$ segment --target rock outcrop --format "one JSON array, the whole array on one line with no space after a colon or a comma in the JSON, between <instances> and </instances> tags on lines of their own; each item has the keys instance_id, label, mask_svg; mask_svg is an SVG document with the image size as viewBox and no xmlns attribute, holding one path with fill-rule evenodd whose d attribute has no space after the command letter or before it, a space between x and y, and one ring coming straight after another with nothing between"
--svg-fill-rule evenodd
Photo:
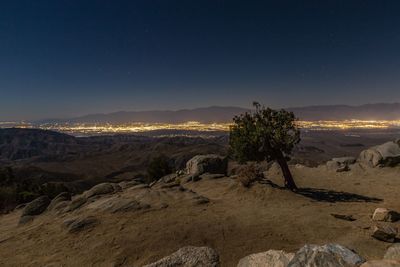
<instances>
[{"instance_id":1,"label":"rock outcrop","mask_svg":"<svg viewBox=\"0 0 400 267\"><path fill-rule=\"evenodd\" d=\"M99 223L98 219L92 216L87 216L89 217L83 217L71 219L64 221L64 224L67 228L69 233L76 233L84 230L89 229L93 227Z\"/></svg>"},{"instance_id":2,"label":"rock outcrop","mask_svg":"<svg viewBox=\"0 0 400 267\"><path fill-rule=\"evenodd\" d=\"M25 206L22 212L19 222L20 225L27 223L33 220L36 215L39 215L44 212L49 205L50 203L50 199L46 196L41 196L32 201Z\"/></svg>"},{"instance_id":3,"label":"rock outcrop","mask_svg":"<svg viewBox=\"0 0 400 267\"><path fill-rule=\"evenodd\" d=\"M218 155L212 154L208 154L210 155L198 155L189 160L186 164L186 170L187 174L194 176L198 176L205 173L220 174L225 174L227 171L227 162L226 158L223 157Z\"/></svg>"},{"instance_id":4,"label":"rock outcrop","mask_svg":"<svg viewBox=\"0 0 400 267\"><path fill-rule=\"evenodd\" d=\"M98 195L113 193L115 191L117 191L115 186L111 183L100 183L88 190L83 193L83 196L87 198L89 198ZM121 188L120 186L119 188Z\"/></svg>"},{"instance_id":5,"label":"rock outcrop","mask_svg":"<svg viewBox=\"0 0 400 267\"><path fill-rule=\"evenodd\" d=\"M400 220L400 213L399 213L395 211L384 208L377 208L374 212L372 218L374 221L378 221L395 222L399 220Z\"/></svg>"},{"instance_id":6,"label":"rock outcrop","mask_svg":"<svg viewBox=\"0 0 400 267\"><path fill-rule=\"evenodd\" d=\"M372 236L373 237L378 240L387 242L391 242L391 243L395 242L396 238L396 236L398 232L397 228L387 225L378 225L376 226L375 226L373 231Z\"/></svg>"},{"instance_id":7,"label":"rock outcrop","mask_svg":"<svg viewBox=\"0 0 400 267\"><path fill-rule=\"evenodd\" d=\"M42 196L37 198L25 206L21 216L27 216L38 215L45 211L49 204L50 204L50 200L48 196Z\"/></svg>"},{"instance_id":8,"label":"rock outcrop","mask_svg":"<svg viewBox=\"0 0 400 267\"><path fill-rule=\"evenodd\" d=\"M201 267L199 266L215 267L219 266L219 256L217 252L213 249L208 247L200 247L188 246L180 249L174 253L154 263L143 266L146 267L170 267L174 266L185 267Z\"/></svg>"},{"instance_id":9,"label":"rock outcrop","mask_svg":"<svg viewBox=\"0 0 400 267\"><path fill-rule=\"evenodd\" d=\"M288 267L314 267L318 266L335 267L354 267L358 266L365 261L363 258L354 252L347 248L337 244L329 244L321 246L307 244L296 253L291 261L289 262Z\"/></svg>"},{"instance_id":10,"label":"rock outcrop","mask_svg":"<svg viewBox=\"0 0 400 267\"><path fill-rule=\"evenodd\" d=\"M87 202L87 199L85 197L79 196L77 197L71 201L68 208L67 209L68 211L72 211L77 209L79 208Z\"/></svg>"},{"instance_id":11,"label":"rock outcrop","mask_svg":"<svg viewBox=\"0 0 400 267\"><path fill-rule=\"evenodd\" d=\"M57 210L60 208L65 207L69 204L66 204L71 200L71 196L70 193L67 192L63 192L53 198L51 202L47 208L47 210L51 211L52 210Z\"/></svg>"},{"instance_id":12,"label":"rock outcrop","mask_svg":"<svg viewBox=\"0 0 400 267\"><path fill-rule=\"evenodd\" d=\"M241 259L238 264L237 267L286 267L291 260L294 256L294 253L286 253L285 251L279 250L269 250L269 251L253 254L247 256Z\"/></svg>"},{"instance_id":13,"label":"rock outcrop","mask_svg":"<svg viewBox=\"0 0 400 267\"><path fill-rule=\"evenodd\" d=\"M384 256L384 259L392 260L396 260L400 261L400 244L395 244L391 246L390 246L386 252Z\"/></svg>"},{"instance_id":14,"label":"rock outcrop","mask_svg":"<svg viewBox=\"0 0 400 267\"><path fill-rule=\"evenodd\" d=\"M395 141L391 141L378 146L372 147L361 152L358 160L360 162L373 167L382 166L394 166L400 164L400 139Z\"/></svg>"},{"instance_id":15,"label":"rock outcrop","mask_svg":"<svg viewBox=\"0 0 400 267\"><path fill-rule=\"evenodd\" d=\"M343 157L339 158L334 158L326 163L326 165L327 169L333 171L338 172L349 171L350 169L350 165L355 163L356 161L357 160L353 157Z\"/></svg>"}]
</instances>

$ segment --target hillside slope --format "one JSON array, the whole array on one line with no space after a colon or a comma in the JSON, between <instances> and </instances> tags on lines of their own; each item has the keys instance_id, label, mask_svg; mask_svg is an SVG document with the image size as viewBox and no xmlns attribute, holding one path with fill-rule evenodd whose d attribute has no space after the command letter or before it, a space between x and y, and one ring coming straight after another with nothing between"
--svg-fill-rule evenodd
<instances>
[{"instance_id":1,"label":"hillside slope","mask_svg":"<svg viewBox=\"0 0 400 267\"><path fill-rule=\"evenodd\" d=\"M397 189L400 185L400 169L371 169L353 168L351 172L343 173L332 173L323 168L292 168L295 179L299 186L304 189L304 194L297 194L280 189L268 183L260 182L247 189L242 186L233 178L207 179L186 183L179 187L158 185L150 188L142 185L133 185L115 193L99 196L73 211L59 214L50 211L37 217L33 222L18 226L21 211L16 211L7 215L0 216L0 265L15 266L35 266L39 265L52 266L138 266L155 261L186 245L207 246L215 248L220 255L222 266L236 266L239 259L249 254L274 249L282 249L286 251L295 251L306 243L322 244L334 242L342 244L354 250L367 259L381 258L388 244L370 237L373 224L370 217L375 208L382 207L400 210ZM71 230L70 222L87 217L87 226L79 230ZM268 179L279 185L282 179L279 173L272 169L268 172ZM352 222L336 219L331 213L351 215L357 220Z\"/></svg>"}]
</instances>

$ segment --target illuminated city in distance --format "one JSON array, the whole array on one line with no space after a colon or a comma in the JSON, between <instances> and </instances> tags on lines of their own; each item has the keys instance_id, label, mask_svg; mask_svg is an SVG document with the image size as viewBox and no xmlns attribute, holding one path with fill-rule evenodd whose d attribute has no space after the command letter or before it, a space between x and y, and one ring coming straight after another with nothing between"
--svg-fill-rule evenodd
<instances>
[{"instance_id":1,"label":"illuminated city in distance","mask_svg":"<svg viewBox=\"0 0 400 267\"><path fill-rule=\"evenodd\" d=\"M97 135L123 134L140 133L155 131L164 131L173 130L177 131L208 132L224 132L229 131L230 123L202 123L194 121L187 122L171 124L167 123L142 123L138 122L122 124L96 123L57 123L35 124L24 122L0 122L0 128L8 128L12 127L19 128L36 128L46 130L50 130L75 135L82 135L86 136ZM374 120L347 120L341 121L325 120L323 121L298 121L298 124L301 129L318 131L323 130L340 130L363 129L400 129L400 120L392 120L394 121L384 120L380 121Z\"/></svg>"}]
</instances>

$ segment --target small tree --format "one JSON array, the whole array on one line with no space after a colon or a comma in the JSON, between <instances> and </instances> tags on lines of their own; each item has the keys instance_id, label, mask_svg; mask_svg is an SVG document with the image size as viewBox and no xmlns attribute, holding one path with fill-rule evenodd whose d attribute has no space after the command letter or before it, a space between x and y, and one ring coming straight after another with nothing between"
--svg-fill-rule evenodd
<instances>
[{"instance_id":1,"label":"small tree","mask_svg":"<svg viewBox=\"0 0 400 267\"><path fill-rule=\"evenodd\" d=\"M164 176L173 172L173 168L170 167L169 160L165 155L161 155L152 159L149 164L147 170L147 180L150 184L153 181L157 180Z\"/></svg>"},{"instance_id":2,"label":"small tree","mask_svg":"<svg viewBox=\"0 0 400 267\"><path fill-rule=\"evenodd\" d=\"M239 162L254 161L275 161L280 165L285 181L285 187L293 191L297 189L289 168L287 162L294 146L300 141L300 132L295 123L297 120L293 113L282 109L278 111L262 106L258 103L254 102L255 111L239 115L234 117L234 124L230 129L230 149L232 154Z\"/></svg>"}]
</instances>

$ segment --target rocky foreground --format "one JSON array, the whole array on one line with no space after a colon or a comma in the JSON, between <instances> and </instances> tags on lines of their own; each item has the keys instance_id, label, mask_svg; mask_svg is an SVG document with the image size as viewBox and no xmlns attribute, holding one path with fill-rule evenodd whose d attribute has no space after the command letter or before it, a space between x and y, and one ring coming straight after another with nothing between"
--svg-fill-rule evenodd
<instances>
[{"instance_id":1,"label":"rocky foreground","mask_svg":"<svg viewBox=\"0 0 400 267\"><path fill-rule=\"evenodd\" d=\"M398 232L400 203L399 199L400 167L380 168L359 160L336 160L338 169L328 165L311 168L302 165L290 166L300 189L296 194L283 189L280 170L276 165L269 166L262 177L245 188L234 168L227 169L227 160L217 156L196 156L188 162L186 170L165 177L151 184L144 184L137 180L99 184L79 195L73 196L63 193L51 200L46 197L41 197L9 214L0 217L0 266L7 266L247 266L400 266L399 237Z\"/></svg>"}]
</instances>

